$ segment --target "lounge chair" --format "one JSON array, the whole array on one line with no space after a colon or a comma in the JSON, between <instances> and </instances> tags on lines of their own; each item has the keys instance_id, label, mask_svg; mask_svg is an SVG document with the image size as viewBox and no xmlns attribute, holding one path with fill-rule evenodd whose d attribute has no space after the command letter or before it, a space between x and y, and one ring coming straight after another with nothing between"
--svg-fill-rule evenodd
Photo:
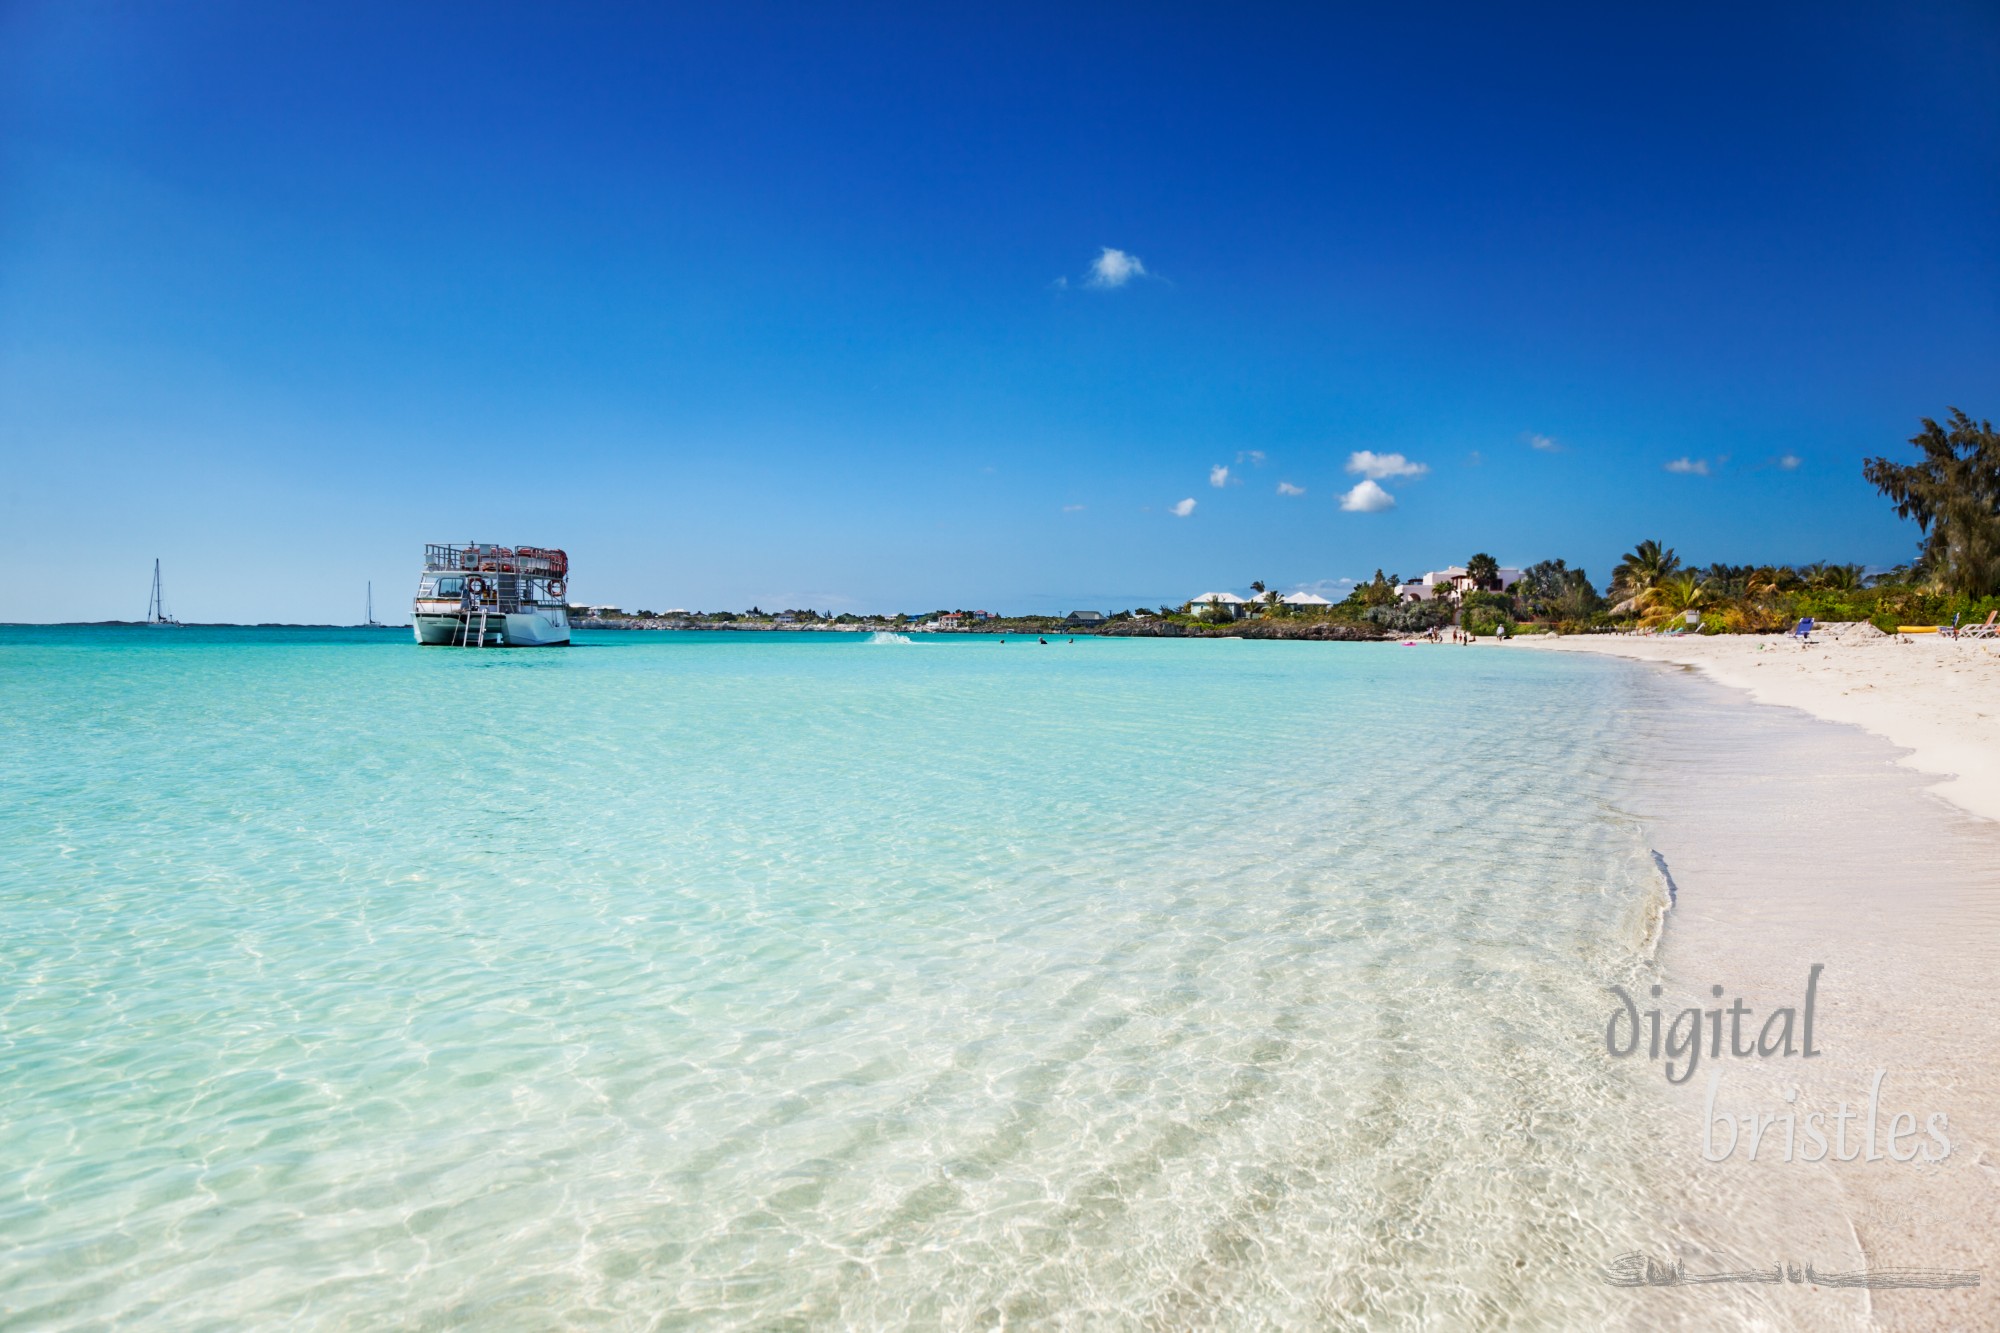
<instances>
[{"instance_id":1,"label":"lounge chair","mask_svg":"<svg viewBox=\"0 0 2000 1333\"><path fill-rule=\"evenodd\" d=\"M1996 626L1996 618L2000 618L2000 610L1994 610L1982 624L1966 627L1958 632L1957 637L1964 638L1989 638L2000 637L2000 626Z\"/></svg>"},{"instance_id":2,"label":"lounge chair","mask_svg":"<svg viewBox=\"0 0 2000 1333\"><path fill-rule=\"evenodd\" d=\"M1815 626L1814 618L1804 617L1798 622L1790 633L1799 639L1802 643L1807 642Z\"/></svg>"}]
</instances>

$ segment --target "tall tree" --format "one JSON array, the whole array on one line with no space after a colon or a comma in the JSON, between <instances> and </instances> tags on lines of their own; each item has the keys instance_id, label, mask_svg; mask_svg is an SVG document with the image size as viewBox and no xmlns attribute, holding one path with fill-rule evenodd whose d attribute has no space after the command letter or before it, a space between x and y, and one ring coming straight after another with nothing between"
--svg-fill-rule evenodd
<instances>
[{"instance_id":1,"label":"tall tree","mask_svg":"<svg viewBox=\"0 0 2000 1333\"><path fill-rule=\"evenodd\" d=\"M1948 429L1928 417L1922 420L1923 430L1909 442L1923 454L1920 462L1904 465L1878 456L1864 462L1864 477L1894 503L1899 516L1916 519L1924 536L1919 561L1947 592L1977 597L2000 588L2000 436L1986 420L1976 422L1959 409L1951 408Z\"/></svg>"},{"instance_id":2,"label":"tall tree","mask_svg":"<svg viewBox=\"0 0 2000 1333\"><path fill-rule=\"evenodd\" d=\"M1663 547L1656 540L1645 540L1628 552L1614 569L1612 584L1614 597L1630 598L1642 593L1681 567L1675 550Z\"/></svg>"},{"instance_id":3,"label":"tall tree","mask_svg":"<svg viewBox=\"0 0 2000 1333\"><path fill-rule=\"evenodd\" d=\"M1569 569L1563 559L1541 561L1527 568L1511 590L1515 598L1535 617L1555 620L1584 620L1604 605L1584 569Z\"/></svg>"},{"instance_id":4,"label":"tall tree","mask_svg":"<svg viewBox=\"0 0 2000 1333\"><path fill-rule=\"evenodd\" d=\"M1499 590L1499 567L1496 559L1489 554L1481 552L1474 555L1467 561L1466 574L1475 590Z\"/></svg>"}]
</instances>

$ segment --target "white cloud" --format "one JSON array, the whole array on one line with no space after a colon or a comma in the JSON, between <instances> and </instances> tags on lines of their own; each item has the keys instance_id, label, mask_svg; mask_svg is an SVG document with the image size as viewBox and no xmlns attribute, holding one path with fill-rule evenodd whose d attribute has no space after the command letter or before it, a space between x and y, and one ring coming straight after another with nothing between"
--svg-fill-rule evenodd
<instances>
[{"instance_id":1,"label":"white cloud","mask_svg":"<svg viewBox=\"0 0 2000 1333\"><path fill-rule=\"evenodd\" d=\"M1147 272L1141 260L1136 256L1112 247L1103 247L1099 256L1091 265L1087 286L1103 289L1114 289L1124 286L1134 277L1146 276Z\"/></svg>"},{"instance_id":2,"label":"white cloud","mask_svg":"<svg viewBox=\"0 0 2000 1333\"><path fill-rule=\"evenodd\" d=\"M1340 507L1344 512L1365 513L1378 512L1393 507L1396 502L1393 496L1371 479L1365 479L1341 496Z\"/></svg>"},{"instance_id":3,"label":"white cloud","mask_svg":"<svg viewBox=\"0 0 2000 1333\"><path fill-rule=\"evenodd\" d=\"M1196 500L1190 497L1182 500L1169 507L1169 512L1178 517L1187 517L1193 512L1196 506Z\"/></svg>"},{"instance_id":4,"label":"white cloud","mask_svg":"<svg viewBox=\"0 0 2000 1333\"><path fill-rule=\"evenodd\" d=\"M1212 487L1221 488L1227 485L1229 480L1229 468L1224 465L1213 465L1209 474L1209 483Z\"/></svg>"},{"instance_id":5,"label":"white cloud","mask_svg":"<svg viewBox=\"0 0 2000 1333\"><path fill-rule=\"evenodd\" d=\"M1248 462L1254 466L1262 466L1266 459L1265 453L1260 450L1249 450L1236 453L1235 462L1240 463Z\"/></svg>"},{"instance_id":6,"label":"white cloud","mask_svg":"<svg viewBox=\"0 0 2000 1333\"><path fill-rule=\"evenodd\" d=\"M1777 459L1777 467L1789 471L1798 469L1802 464L1802 460L1799 456L1792 454L1787 454Z\"/></svg>"},{"instance_id":7,"label":"white cloud","mask_svg":"<svg viewBox=\"0 0 2000 1333\"><path fill-rule=\"evenodd\" d=\"M1551 437L1543 434L1531 432L1524 437L1530 447L1538 451L1551 453L1564 451L1564 447Z\"/></svg>"},{"instance_id":8,"label":"white cloud","mask_svg":"<svg viewBox=\"0 0 2000 1333\"><path fill-rule=\"evenodd\" d=\"M1709 475L1710 467L1707 459L1697 459L1684 456L1664 464L1665 471L1676 474L1705 476Z\"/></svg>"},{"instance_id":9,"label":"white cloud","mask_svg":"<svg viewBox=\"0 0 2000 1333\"><path fill-rule=\"evenodd\" d=\"M1372 451L1363 450L1351 453L1346 469L1349 473L1366 477L1372 481L1393 478L1422 476L1429 471L1428 465L1410 461L1400 453L1377 454Z\"/></svg>"},{"instance_id":10,"label":"white cloud","mask_svg":"<svg viewBox=\"0 0 2000 1333\"><path fill-rule=\"evenodd\" d=\"M1306 494L1306 489L1286 481L1281 481L1277 487L1277 493L1286 496L1301 496Z\"/></svg>"},{"instance_id":11,"label":"white cloud","mask_svg":"<svg viewBox=\"0 0 2000 1333\"><path fill-rule=\"evenodd\" d=\"M1050 286L1051 290L1061 291L1067 289L1069 285L1069 279L1065 276L1059 276L1051 282Z\"/></svg>"},{"instance_id":12,"label":"white cloud","mask_svg":"<svg viewBox=\"0 0 2000 1333\"><path fill-rule=\"evenodd\" d=\"M1067 513L1083 512L1087 506L1081 504L1071 504L1062 506L1062 512Z\"/></svg>"}]
</instances>

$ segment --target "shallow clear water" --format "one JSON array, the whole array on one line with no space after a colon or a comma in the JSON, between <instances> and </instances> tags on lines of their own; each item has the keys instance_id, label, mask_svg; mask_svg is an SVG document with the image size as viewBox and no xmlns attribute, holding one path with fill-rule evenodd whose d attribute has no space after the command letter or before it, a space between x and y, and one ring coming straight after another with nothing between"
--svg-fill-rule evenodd
<instances>
[{"instance_id":1,"label":"shallow clear water","mask_svg":"<svg viewBox=\"0 0 2000 1333\"><path fill-rule=\"evenodd\" d=\"M0 1316L32 1325L550 1326L993 1325L1012 1322L1587 1325L1620 1308L1596 1268L1650 1236L1663 1194L1652 1093L1602 1054L1603 985L1643 967L1660 888L1642 827L1611 799L1630 766L1615 721L1641 670L1502 649L1220 642L607 634L544 652L418 650L396 632L0 628Z\"/></svg>"}]
</instances>

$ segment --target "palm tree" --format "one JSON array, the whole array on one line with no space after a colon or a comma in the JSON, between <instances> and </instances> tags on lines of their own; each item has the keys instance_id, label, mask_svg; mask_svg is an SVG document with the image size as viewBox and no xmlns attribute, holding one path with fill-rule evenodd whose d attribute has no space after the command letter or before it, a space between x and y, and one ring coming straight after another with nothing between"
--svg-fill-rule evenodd
<instances>
[{"instance_id":1,"label":"palm tree","mask_svg":"<svg viewBox=\"0 0 2000 1333\"><path fill-rule=\"evenodd\" d=\"M1680 568L1680 562L1674 550L1662 547L1657 540L1645 540L1625 555L1614 571L1612 581L1614 595L1623 592L1625 599L1634 599Z\"/></svg>"},{"instance_id":2,"label":"palm tree","mask_svg":"<svg viewBox=\"0 0 2000 1333\"><path fill-rule=\"evenodd\" d=\"M1638 595L1638 603L1648 619L1656 622L1674 619L1706 603L1709 590L1693 571L1684 571L1665 576Z\"/></svg>"},{"instance_id":3,"label":"palm tree","mask_svg":"<svg viewBox=\"0 0 2000 1333\"><path fill-rule=\"evenodd\" d=\"M1786 571L1773 566L1761 566L1750 570L1745 579L1744 592L1746 596L1753 598L1768 597L1777 593L1781 589Z\"/></svg>"},{"instance_id":4,"label":"palm tree","mask_svg":"<svg viewBox=\"0 0 2000 1333\"><path fill-rule=\"evenodd\" d=\"M1497 590L1499 582L1499 566L1492 555L1481 552L1474 555L1467 562L1466 573L1471 586L1476 590Z\"/></svg>"}]
</instances>

